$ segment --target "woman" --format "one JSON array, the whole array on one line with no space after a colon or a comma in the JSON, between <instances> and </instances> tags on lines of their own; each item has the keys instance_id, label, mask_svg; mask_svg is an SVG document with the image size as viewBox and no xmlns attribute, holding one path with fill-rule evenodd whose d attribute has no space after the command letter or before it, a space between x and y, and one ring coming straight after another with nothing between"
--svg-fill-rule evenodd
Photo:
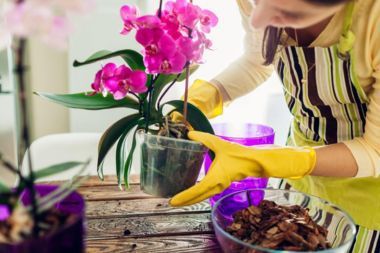
<instances>
[{"instance_id":1,"label":"woman","mask_svg":"<svg viewBox=\"0 0 380 253\"><path fill-rule=\"evenodd\" d=\"M295 189L321 197L335 203L349 213L358 225L358 234L351 252L380 252L380 70L380 0L359 0L355 1L341 0L257 0L253 5L247 0L237 0L243 17L243 24L247 32L245 40L245 54L237 61L219 75L209 82L197 80L190 89L190 102L197 106L210 118L221 114L223 105L249 92L266 80L274 68L278 73L283 82L285 98L294 117L291 124L287 146L283 148L252 149L226 142L208 134L197 132L190 132L189 137L203 143L215 152L216 157L206 177L199 183L172 198L170 202L173 206L188 205L201 201L223 190L233 181L239 180L247 176L286 178L288 183Z\"/></svg>"}]
</instances>

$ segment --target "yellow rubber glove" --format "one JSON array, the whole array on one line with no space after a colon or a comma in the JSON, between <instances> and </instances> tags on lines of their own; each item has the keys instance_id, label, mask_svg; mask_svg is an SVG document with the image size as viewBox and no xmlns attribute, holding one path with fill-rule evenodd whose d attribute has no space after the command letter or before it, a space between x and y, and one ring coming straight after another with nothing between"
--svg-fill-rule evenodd
<instances>
[{"instance_id":1,"label":"yellow rubber glove","mask_svg":"<svg viewBox=\"0 0 380 253\"><path fill-rule=\"evenodd\" d=\"M275 147L271 148L255 147L249 147L226 141L210 134L196 131L190 131L188 137L195 141L201 142L215 153L215 158L209 170L204 179L192 187L174 196L170 201L171 206L177 206L190 205L201 201L221 192L225 189L234 181L239 181L249 176L259 177L297 178L310 174L314 168L316 161L316 154L314 149L308 147L302 148L293 148L289 147L281 148Z\"/></svg>"},{"instance_id":2,"label":"yellow rubber glove","mask_svg":"<svg viewBox=\"0 0 380 253\"><path fill-rule=\"evenodd\" d=\"M222 96L217 88L212 84L206 81L198 79L191 85L188 91L188 102L197 107L208 118L213 118L223 113L223 101ZM182 121L183 117L180 113L174 111L171 115L173 121L178 121L176 122Z\"/></svg>"}]
</instances>

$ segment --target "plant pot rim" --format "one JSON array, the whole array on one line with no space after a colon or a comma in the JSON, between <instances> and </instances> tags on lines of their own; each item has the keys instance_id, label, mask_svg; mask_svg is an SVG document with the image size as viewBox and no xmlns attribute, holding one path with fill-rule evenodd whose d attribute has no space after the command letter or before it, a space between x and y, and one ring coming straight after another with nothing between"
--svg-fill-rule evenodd
<instances>
[{"instance_id":1,"label":"plant pot rim","mask_svg":"<svg viewBox=\"0 0 380 253\"><path fill-rule=\"evenodd\" d=\"M273 128L271 126L263 124L253 123L239 123L237 124L225 122L220 122L222 123L215 123L211 124L216 136L223 138L229 138L239 140L256 140L273 137L275 136L275 132ZM229 132L225 133L220 132L223 128L227 128L228 129L229 127L236 128L239 130L242 129L249 129L252 131L255 129L260 130L260 134L254 133L251 134L247 136L243 136L238 134L231 135Z\"/></svg>"},{"instance_id":2,"label":"plant pot rim","mask_svg":"<svg viewBox=\"0 0 380 253\"><path fill-rule=\"evenodd\" d=\"M137 136L142 136L148 138L154 138L171 142L176 143L180 145L184 145L185 146L183 148L177 147L166 147L169 148L173 148L177 149L188 150L194 152L207 152L208 150L209 149L200 142L191 140L183 139L179 139L171 137L155 135L156 134L147 133L142 129L141 129L137 131ZM190 146L190 145L197 148L194 148L190 149L185 147L186 146ZM157 146L165 146L163 145L157 144Z\"/></svg>"}]
</instances>

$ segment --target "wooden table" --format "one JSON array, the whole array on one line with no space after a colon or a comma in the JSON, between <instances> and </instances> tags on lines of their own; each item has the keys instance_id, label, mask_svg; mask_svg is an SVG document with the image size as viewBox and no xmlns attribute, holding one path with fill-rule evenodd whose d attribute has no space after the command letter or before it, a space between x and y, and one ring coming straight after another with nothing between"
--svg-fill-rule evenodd
<instances>
[{"instance_id":1,"label":"wooden table","mask_svg":"<svg viewBox=\"0 0 380 253\"><path fill-rule=\"evenodd\" d=\"M92 177L81 186L78 190L86 200L87 231L86 252L182 252L222 252L213 232L211 220L210 207L207 201L191 206L180 208L169 207L167 199L156 198L141 192L137 177L132 177L132 183L130 189L126 191L120 191L116 183L115 176L106 176L103 182L96 177Z\"/></svg>"}]
</instances>

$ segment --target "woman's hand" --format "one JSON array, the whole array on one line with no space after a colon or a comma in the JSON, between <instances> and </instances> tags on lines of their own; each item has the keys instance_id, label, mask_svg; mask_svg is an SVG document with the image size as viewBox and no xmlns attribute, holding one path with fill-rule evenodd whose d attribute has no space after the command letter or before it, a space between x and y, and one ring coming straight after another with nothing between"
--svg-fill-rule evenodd
<instances>
[{"instance_id":1,"label":"woman's hand","mask_svg":"<svg viewBox=\"0 0 380 253\"><path fill-rule=\"evenodd\" d=\"M259 147L248 147L225 141L213 135L196 131L190 131L188 135L190 139L200 142L215 152L215 158L207 174L202 181L190 188L174 196L170 201L171 206L177 206L190 205L201 201L221 192L229 186L232 182L241 180L249 176L258 177L298 178L302 177L311 173L316 163L316 155L314 149L310 148L297 148Z\"/></svg>"}]
</instances>

